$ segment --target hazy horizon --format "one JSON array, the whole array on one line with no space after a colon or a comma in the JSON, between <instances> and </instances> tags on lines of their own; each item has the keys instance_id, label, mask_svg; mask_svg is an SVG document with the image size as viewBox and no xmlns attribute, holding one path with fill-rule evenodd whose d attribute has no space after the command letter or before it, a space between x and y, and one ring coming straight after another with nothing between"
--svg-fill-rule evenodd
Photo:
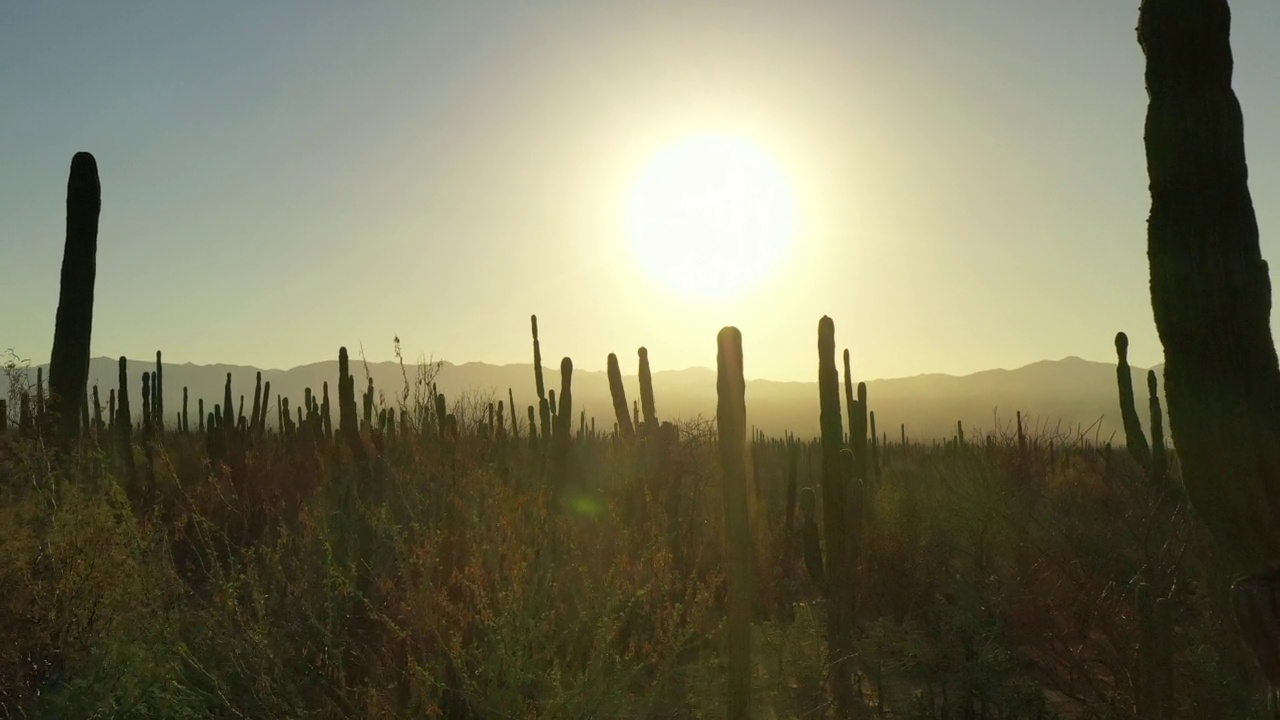
<instances>
[{"instance_id":1,"label":"hazy horizon","mask_svg":"<svg viewBox=\"0 0 1280 720\"><path fill-rule=\"evenodd\" d=\"M636 347L648 346L655 371L714 366L716 330L727 324L742 329L747 377L783 381L815 378L817 319L830 314L859 379L962 374L1066 357L1113 363L1115 331L1128 332L1135 367L1161 363L1148 292L1145 229L1149 200L1142 136L1146 103L1134 1L1041 5L1010 0L974 5L863 0L852 3L779 4L385 3L375 8L296 3L187 6L50 2L0 8L0 113L0 303L23 309L0 329L0 344L39 365L49 360L63 242L67 169L76 150L96 155L103 185L92 355L147 358L163 350L166 362L288 368L334 358L340 344L377 362L392 359L392 337L401 338L405 356L504 364L532 362L529 314L538 314L545 365L567 355L583 370L602 370L611 351L630 373ZM638 175L661 149L699 132L743 137L778 165L795 199L795 230L776 270L733 299L689 299L676 293L629 255L627 211ZM1255 0L1233 2L1234 88L1243 105L1250 178L1266 258L1276 261L1274 196L1280 183L1280 97L1271 80L1280 68L1280 6Z\"/></svg>"}]
</instances>

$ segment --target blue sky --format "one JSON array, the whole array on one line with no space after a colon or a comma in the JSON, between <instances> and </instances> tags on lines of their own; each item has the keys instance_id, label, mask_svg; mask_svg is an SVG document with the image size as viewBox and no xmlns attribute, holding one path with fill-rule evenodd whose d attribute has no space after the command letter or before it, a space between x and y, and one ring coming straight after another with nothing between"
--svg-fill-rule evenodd
<instances>
[{"instance_id":1,"label":"blue sky","mask_svg":"<svg viewBox=\"0 0 1280 720\"><path fill-rule=\"evenodd\" d=\"M928 372L962 373L1072 355L1107 361L1116 330L1128 331L1135 366L1161 359L1147 294L1143 60L1134 32L1138 2L885 0L791 3L451 2L43 2L0 5L0 339L26 358L48 361L63 235L66 175L73 152L91 150L99 161L103 190L93 354L147 357L160 348L172 362L228 362L282 368L334 357L338 346L363 347L370 359L389 359L395 334L409 351L454 361L529 362L528 315L538 313L547 363L569 354L580 368L601 369L610 351L625 357L647 344L655 369L714 364L716 330L728 323L742 328L749 377L813 379L818 317L830 314L862 377L889 377ZM749 137L783 166L794 185L800 227L786 260L766 282L731 302L697 302L677 296L630 261L623 218L629 184L656 150L691 133L712 130ZM1233 2L1237 92L1244 109L1253 194L1266 256L1275 262L1280 128L1280 4Z\"/></svg>"}]
</instances>

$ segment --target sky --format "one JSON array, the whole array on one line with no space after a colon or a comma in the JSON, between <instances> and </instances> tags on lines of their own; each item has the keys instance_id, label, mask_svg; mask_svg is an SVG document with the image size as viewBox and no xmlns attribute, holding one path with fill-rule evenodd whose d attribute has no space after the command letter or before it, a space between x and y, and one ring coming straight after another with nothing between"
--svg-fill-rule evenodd
<instances>
[{"instance_id":1,"label":"sky","mask_svg":"<svg viewBox=\"0 0 1280 720\"><path fill-rule=\"evenodd\" d=\"M427 2L72 2L0 3L0 339L0 348L45 363L51 349L64 230L67 170L76 150L96 155L103 187L92 354L144 358L162 349L168 362L231 363L281 369L333 358L342 344L372 360L390 359L397 335L408 357L499 363L531 362L529 315L537 313L546 365L568 354L577 367L598 371L615 351L631 373L637 346L646 345L655 370L715 365L716 331L730 323L742 329L747 377L814 380L818 319L830 315L861 379L972 372L1070 356L1113 362L1115 331L1127 331L1135 367L1162 359L1148 296L1145 226L1149 203L1142 131L1146 104L1135 0L868 0L784 2ZM791 243L765 279L734 298L685 298L634 259L626 217L636 178L661 149L699 132L746 138L785 174L796 205ZM1277 262L1280 188L1280 5L1270 0L1233 2L1234 86L1244 111L1250 182L1266 257Z\"/></svg>"}]
</instances>

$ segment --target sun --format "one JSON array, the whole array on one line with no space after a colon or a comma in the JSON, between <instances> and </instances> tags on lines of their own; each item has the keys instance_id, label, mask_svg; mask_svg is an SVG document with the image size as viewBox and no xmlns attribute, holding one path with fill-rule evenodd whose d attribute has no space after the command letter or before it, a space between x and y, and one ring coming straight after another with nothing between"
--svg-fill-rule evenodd
<instances>
[{"instance_id":1,"label":"sun","mask_svg":"<svg viewBox=\"0 0 1280 720\"><path fill-rule=\"evenodd\" d=\"M628 211L628 236L635 258L646 271L673 291L688 298L721 301L739 298L767 280L786 256L796 231L796 205L791 183L779 164L755 143L734 135L706 133L688 136L659 150L640 171L631 190Z\"/></svg>"}]
</instances>

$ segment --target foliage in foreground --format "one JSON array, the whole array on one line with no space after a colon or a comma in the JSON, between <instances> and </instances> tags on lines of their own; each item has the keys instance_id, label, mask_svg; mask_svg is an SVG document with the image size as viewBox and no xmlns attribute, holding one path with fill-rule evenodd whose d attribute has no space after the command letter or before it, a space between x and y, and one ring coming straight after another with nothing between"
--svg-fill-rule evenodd
<instances>
[{"instance_id":1,"label":"foliage in foreground","mask_svg":"<svg viewBox=\"0 0 1280 720\"><path fill-rule=\"evenodd\" d=\"M686 422L673 442L638 433L634 442L581 429L569 442L572 462L487 417L485 398L457 400L448 413L456 436L435 426L435 397L423 408L409 402L397 431L361 430L377 462L357 464L343 442L304 431L264 432L240 448L214 445L221 459L212 463L208 436L170 432L135 435L126 461L118 444L90 433L76 453L54 453L33 436L9 431L0 444L0 632L0 713L16 717L674 717L723 715L725 691L723 506L717 453L709 423ZM856 669L867 716L924 718L1155 717L1146 696L1160 676L1163 717L1261 718L1255 666L1225 622L1225 584L1210 546L1170 485L1156 485L1126 456L1081 439L980 436L977 442L882 447L857 573ZM771 717L830 716L823 593L806 572L797 523L787 523L787 485L818 486L822 455L817 443L754 438L748 463L756 590L752 647L754 704ZM1140 584L1170 608L1167 674L1153 667L1136 596Z\"/></svg>"}]
</instances>

